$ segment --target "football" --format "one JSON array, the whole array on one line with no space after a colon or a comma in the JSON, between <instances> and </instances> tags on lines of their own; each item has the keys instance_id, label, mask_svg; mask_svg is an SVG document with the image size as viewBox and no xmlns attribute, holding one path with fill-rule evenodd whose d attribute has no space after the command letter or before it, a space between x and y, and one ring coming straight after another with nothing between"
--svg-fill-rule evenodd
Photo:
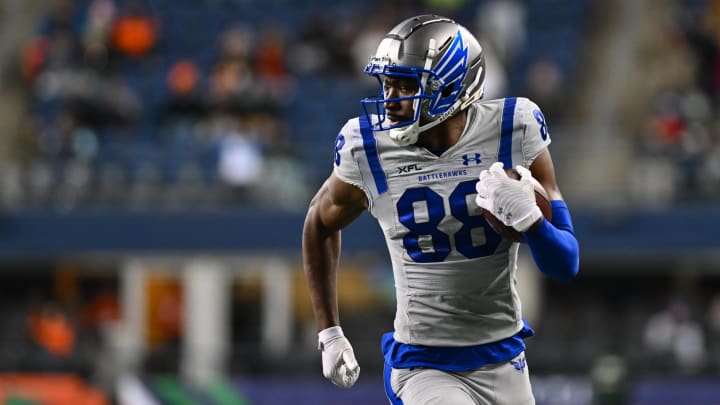
<instances>
[{"instance_id":1,"label":"football","mask_svg":"<svg viewBox=\"0 0 720 405\"><path fill-rule=\"evenodd\" d=\"M504 237L512 240L516 242L525 242L522 234L511 227L504 224L490 212L483 209L482 212L485 219L497 233ZM552 210L548 195L544 188L536 179L532 178L534 185L536 203L540 209L544 217L548 220L552 220ZM510 168L506 168L505 171L509 177L516 180L520 179L519 173L514 169Z\"/></svg>"}]
</instances>

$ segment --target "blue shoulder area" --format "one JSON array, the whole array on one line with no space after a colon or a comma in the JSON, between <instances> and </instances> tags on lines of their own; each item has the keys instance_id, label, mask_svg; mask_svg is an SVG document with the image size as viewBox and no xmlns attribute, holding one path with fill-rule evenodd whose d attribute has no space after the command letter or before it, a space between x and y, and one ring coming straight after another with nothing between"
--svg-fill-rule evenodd
<instances>
[{"instance_id":1,"label":"blue shoulder area","mask_svg":"<svg viewBox=\"0 0 720 405\"><path fill-rule=\"evenodd\" d=\"M500 146L498 153L498 161L502 162L505 168L514 168L512 158L512 139L514 127L517 98L506 98L504 101L501 122Z\"/></svg>"},{"instance_id":2,"label":"blue shoulder area","mask_svg":"<svg viewBox=\"0 0 720 405\"><path fill-rule=\"evenodd\" d=\"M382 194L388 191L388 185L386 176L381 164L381 161L378 153L376 140L373 132L372 124L367 116L362 116L360 119L360 130L362 139L363 147L378 195Z\"/></svg>"}]
</instances>

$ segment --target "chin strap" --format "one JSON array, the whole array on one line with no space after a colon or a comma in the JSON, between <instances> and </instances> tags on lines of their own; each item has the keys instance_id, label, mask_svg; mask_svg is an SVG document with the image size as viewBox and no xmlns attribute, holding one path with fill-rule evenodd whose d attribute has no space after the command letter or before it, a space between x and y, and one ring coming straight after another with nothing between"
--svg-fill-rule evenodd
<instances>
[{"instance_id":1,"label":"chin strap","mask_svg":"<svg viewBox=\"0 0 720 405\"><path fill-rule=\"evenodd\" d=\"M416 121L409 125L404 127L389 129L389 135L395 142L401 146L407 146L416 143L419 137L420 133L440 124L445 120L437 120L428 123L422 126L419 125L419 121Z\"/></svg>"},{"instance_id":2,"label":"chin strap","mask_svg":"<svg viewBox=\"0 0 720 405\"><path fill-rule=\"evenodd\" d=\"M420 133L420 131L416 123L414 123L405 127L397 128L393 128L389 130L389 135L392 140L401 146L407 146L416 143Z\"/></svg>"}]
</instances>

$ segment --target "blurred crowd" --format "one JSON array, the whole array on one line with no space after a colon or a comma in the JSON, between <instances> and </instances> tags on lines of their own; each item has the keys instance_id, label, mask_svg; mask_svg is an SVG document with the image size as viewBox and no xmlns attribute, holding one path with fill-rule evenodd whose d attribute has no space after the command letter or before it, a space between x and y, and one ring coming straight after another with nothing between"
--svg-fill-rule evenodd
<instances>
[{"instance_id":1,"label":"blurred crowd","mask_svg":"<svg viewBox=\"0 0 720 405\"><path fill-rule=\"evenodd\" d=\"M19 164L5 176L4 195L6 205L69 208L88 206L119 208L179 208L218 203L225 199L253 200L254 193L276 188L281 200L304 197L302 184L294 187L292 179L301 177L301 169L295 166L286 123L279 112L293 98L293 81L286 65L284 36L279 27L268 27L260 36L243 24L232 25L207 43L177 44L167 24L147 2L102 0L81 1L55 0L35 37L26 45L22 57L22 76L31 92L30 112L18 145ZM194 56L202 50L206 63L202 64ZM272 175L276 166L287 173ZM180 32L192 27L175 26ZM276 158L281 164L265 164Z\"/></svg>"},{"instance_id":2,"label":"blurred crowd","mask_svg":"<svg viewBox=\"0 0 720 405\"><path fill-rule=\"evenodd\" d=\"M670 2L644 35L640 50L643 64L640 68L650 91L647 104L641 105L635 147L638 154L631 182L636 198L648 204L661 204L703 201L712 201L720 195L720 88L720 1L714 0Z\"/></svg>"},{"instance_id":3,"label":"blurred crowd","mask_svg":"<svg viewBox=\"0 0 720 405\"><path fill-rule=\"evenodd\" d=\"M359 99L376 92L375 83L360 72L386 30L406 16L428 11L445 14L471 28L482 41L488 67L486 98L520 95L530 97L551 117L554 129L561 128L582 85L579 56L585 40L582 25L592 6L590 0L570 3L511 0L398 2L390 7L380 2L288 2L277 0L259 6L250 1L52 0L36 31L21 49L19 74L27 94L26 115L11 146L11 159L2 166L0 204L5 208L35 208L207 209L246 206L302 210L311 193L329 171L332 139L345 120L360 113ZM647 16L637 50L639 78L629 80L627 87L636 97L626 97L624 121L637 157L627 182L635 200L648 204L711 200L720 194L720 38L720 2L714 0L668 1ZM541 12L550 5L557 11L552 16Z\"/></svg>"}]
</instances>

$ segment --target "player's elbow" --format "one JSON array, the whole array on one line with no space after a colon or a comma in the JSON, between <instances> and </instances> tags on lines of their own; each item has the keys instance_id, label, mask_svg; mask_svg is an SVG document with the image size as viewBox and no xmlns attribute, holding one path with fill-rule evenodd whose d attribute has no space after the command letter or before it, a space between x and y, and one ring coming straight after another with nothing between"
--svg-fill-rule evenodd
<instances>
[{"instance_id":1,"label":"player's elbow","mask_svg":"<svg viewBox=\"0 0 720 405\"><path fill-rule=\"evenodd\" d=\"M557 281L567 283L574 279L577 275L579 271L579 260L576 260L572 263L568 263L555 271L548 274Z\"/></svg>"},{"instance_id":2,"label":"player's elbow","mask_svg":"<svg viewBox=\"0 0 720 405\"><path fill-rule=\"evenodd\" d=\"M557 281L564 282L569 282L576 277L579 271L579 247L577 241L573 238L572 240L565 244L561 250L555 254L555 260L546 264L547 268L540 270L542 271Z\"/></svg>"}]
</instances>

